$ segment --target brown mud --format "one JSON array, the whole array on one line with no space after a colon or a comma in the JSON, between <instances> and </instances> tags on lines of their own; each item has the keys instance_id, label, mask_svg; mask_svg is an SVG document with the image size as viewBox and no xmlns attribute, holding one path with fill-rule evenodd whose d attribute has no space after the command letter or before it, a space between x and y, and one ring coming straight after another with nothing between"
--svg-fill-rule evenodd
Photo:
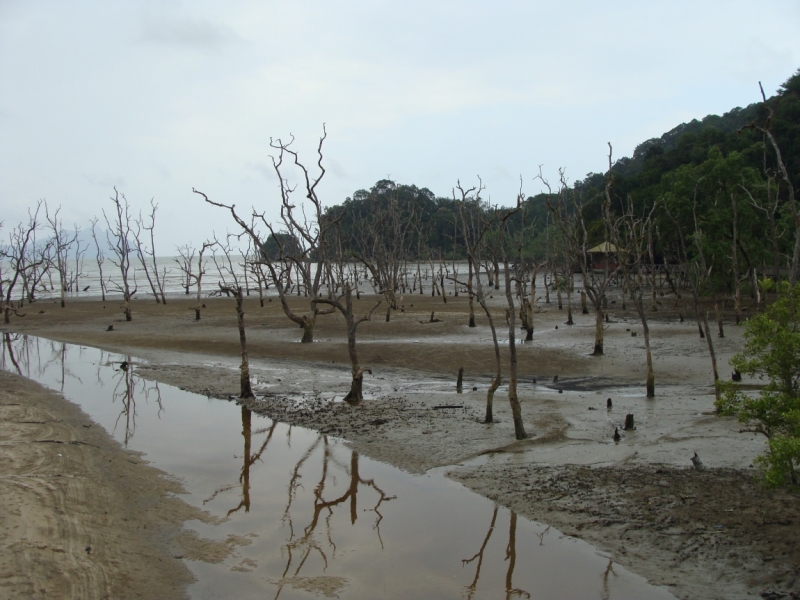
<instances>
[{"instance_id":1,"label":"brown mud","mask_svg":"<svg viewBox=\"0 0 800 600\"><path fill-rule=\"evenodd\" d=\"M516 443L504 386L495 394L495 424L481 423L492 367L491 335L479 315L477 329L467 328L467 299L406 295L389 323L379 320L361 324L358 336L359 361L374 370L364 381L367 400L355 408L337 401L350 387L344 321L337 315L318 317L314 344L300 344L301 330L284 317L276 300L261 308L253 298L245 300L248 342L256 398L246 402L255 412L344 438L361 453L416 473L440 466L470 488L522 514L590 542L653 583L667 585L677 597L740 598L770 592L800 594L800 549L800 498L796 492L764 490L751 461L765 449L764 438L742 431L737 421L713 415L713 389L707 348L690 319L680 324L677 311L663 307L650 321L656 381L656 400L645 400L643 343L635 311L611 307L603 357L592 357L594 317L575 314L576 325L565 326L566 312L540 303L534 318L534 341L518 346L521 408L530 439ZM23 319L16 319L8 329L128 354L148 360L139 370L140 375L214 397L229 398L238 393L238 335L233 300L209 299L198 323L189 300L171 300L166 306L140 300L134 303L133 321L126 323L115 302L75 301L63 309L42 301ZM727 361L742 345L741 329L729 324L724 339L714 339L721 372L727 373ZM611 435L631 412L637 425L614 444ZM690 457L697 451L708 469L692 471ZM464 367L464 394L454 393L458 368ZM364 295L359 303L367 311L373 302ZM496 299L497 319L502 319L503 305ZM432 310L440 322L427 323Z\"/></svg>"}]
</instances>

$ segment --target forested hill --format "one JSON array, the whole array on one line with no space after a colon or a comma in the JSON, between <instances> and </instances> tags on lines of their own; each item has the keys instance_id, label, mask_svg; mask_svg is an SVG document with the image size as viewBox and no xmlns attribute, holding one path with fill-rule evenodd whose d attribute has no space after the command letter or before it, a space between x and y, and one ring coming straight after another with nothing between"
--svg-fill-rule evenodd
<instances>
[{"instance_id":1,"label":"forested hill","mask_svg":"<svg viewBox=\"0 0 800 600\"><path fill-rule=\"evenodd\" d=\"M626 202L631 199L638 210L645 210L660 198L678 193L686 195L686 189L702 181L699 193L705 200L705 204L716 203L721 189L746 183L751 194L758 196L759 190L771 182L777 190L776 216L785 218L788 211L782 209L786 190L778 172L776 155L761 129L767 129L773 134L796 190L800 181L800 69L770 99L741 108L735 108L721 116L713 115L679 125L660 137L647 140L637 146L632 156L618 159L612 168L614 197ZM421 225L402 231L403 235L411 236L407 250L412 255L424 246L426 252L442 256L459 255L455 234L455 206L453 198L438 196L426 188L382 179L369 190L358 190L342 204L328 208L327 215L341 219L344 245L357 244L358 227L375 211L391 202L407 216L416 215ZM584 196L600 196L605 185L607 173L589 174L572 187ZM546 195L527 199L528 219L543 224L547 222ZM535 251L541 244L532 243L530 250Z\"/></svg>"}]
</instances>

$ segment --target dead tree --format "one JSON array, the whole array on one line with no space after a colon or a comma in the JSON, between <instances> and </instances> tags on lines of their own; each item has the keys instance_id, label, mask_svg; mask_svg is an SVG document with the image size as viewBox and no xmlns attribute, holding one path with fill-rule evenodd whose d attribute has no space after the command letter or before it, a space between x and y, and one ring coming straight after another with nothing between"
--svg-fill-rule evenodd
<instances>
[{"instance_id":1,"label":"dead tree","mask_svg":"<svg viewBox=\"0 0 800 600\"><path fill-rule=\"evenodd\" d=\"M703 246L703 240L704 234L697 216L697 197L698 185L703 178L701 177L696 184L693 197L692 211L695 228L692 238L694 240L702 276L699 282L707 285L713 302L718 329L718 337L723 338L724 336L723 320L719 304L719 300L713 280L711 276L712 272L707 263ZM705 325L706 335L708 332L707 322Z\"/></svg>"},{"instance_id":2,"label":"dead tree","mask_svg":"<svg viewBox=\"0 0 800 600\"><path fill-rule=\"evenodd\" d=\"M653 215L656 209L655 203L648 214L639 217L635 214L632 199L628 197L628 204L620 218L615 219L611 213L612 199L611 193L613 184L612 157L612 148L609 142L609 146L607 183L605 187L605 201L603 205L603 216L607 229L616 247L620 265L619 269L625 282L632 293L633 302L642 325L646 357L646 398L655 398L655 380L652 357L649 326L643 300L644 286L640 275L645 269L645 257L649 258L651 270L654 264L653 257L653 237L652 232L654 225ZM652 303L654 307L656 290L654 284L651 287Z\"/></svg>"},{"instance_id":3,"label":"dead tree","mask_svg":"<svg viewBox=\"0 0 800 600\"><path fill-rule=\"evenodd\" d=\"M132 321L131 299L136 290L134 281L134 290L131 292L129 278L130 273L131 243L132 231L131 227L130 206L124 194L120 194L114 186L115 196L111 198L115 209L110 220L104 209L103 212L104 218L107 224L107 241L115 258L109 259L120 271L120 282L114 282L115 287L123 294L124 310L126 321Z\"/></svg>"},{"instance_id":4,"label":"dead tree","mask_svg":"<svg viewBox=\"0 0 800 600\"><path fill-rule=\"evenodd\" d=\"M96 247L96 261L98 266L99 276L99 282L102 301L106 302L106 285L103 273L103 264L105 260L105 255L97 238L96 227L99 218L95 217L91 221L91 234Z\"/></svg>"},{"instance_id":5,"label":"dead tree","mask_svg":"<svg viewBox=\"0 0 800 600\"><path fill-rule=\"evenodd\" d=\"M585 211L588 203L579 190L570 189L566 182L565 173L561 169L559 190L555 204L548 200L548 207L560 232L563 243L568 250L568 255L574 258L580 267L584 290L594 309L595 315L595 334L593 355L600 356L604 354L604 321L603 304L607 289L617 268L611 268L608 259L604 261L603 269L598 269L592 264L588 253L589 245L589 235L586 225ZM607 244L611 235L605 222L603 235L607 255L611 249ZM553 195L549 185L540 173L537 177L548 188L551 198ZM607 177L606 188L610 188L611 178Z\"/></svg>"},{"instance_id":6,"label":"dead tree","mask_svg":"<svg viewBox=\"0 0 800 600\"><path fill-rule=\"evenodd\" d=\"M356 331L359 324L370 319L375 309L381 304L383 300L378 300L367 314L358 317L354 314L351 283L347 282L343 285L344 291L344 303L340 302L343 298L333 299L322 298L317 301L324 304L329 304L341 312L347 325L348 351L352 369L352 379L351 388L344 400L353 403L363 400L363 376L365 372L373 373L370 367L362 368L358 359L356 347Z\"/></svg>"},{"instance_id":7,"label":"dead tree","mask_svg":"<svg viewBox=\"0 0 800 600\"><path fill-rule=\"evenodd\" d=\"M367 313L359 316L355 314L353 303L352 285L350 281L340 281L339 285L343 291L339 297L334 299L324 298L317 298L318 303L329 305L340 312L344 318L347 329L348 351L351 364L352 376L351 389L343 399L353 405L363 400L363 379L364 373L372 373L371 368L361 366L358 358L356 344L356 334L358 326L362 323L371 319L373 313L383 301L379 297Z\"/></svg>"},{"instance_id":8,"label":"dead tree","mask_svg":"<svg viewBox=\"0 0 800 600\"><path fill-rule=\"evenodd\" d=\"M149 215L149 224L146 224L140 210L139 218L135 221L137 226L133 233L136 244L136 249L139 260L157 303L167 304L164 289L167 272L165 267L160 274L157 262L154 239L155 217L158 206L151 198L151 210ZM149 233L150 245L143 243L141 238L142 230Z\"/></svg>"},{"instance_id":9,"label":"dead tree","mask_svg":"<svg viewBox=\"0 0 800 600\"><path fill-rule=\"evenodd\" d=\"M470 264L480 266L483 262L484 238L492 227L492 221L484 217L484 206L481 201L480 194L483 188L481 183L476 187L464 189L459 182L456 188L459 193L460 198L454 197L457 209L457 217L460 222L461 234ZM468 285L468 292L471 300L473 295L483 309L488 321L492 336L495 364L495 372L487 393L485 417L484 423L493 423L493 401L494 395L502 381L501 361L500 348L493 316L488 306L479 271L472 285Z\"/></svg>"},{"instance_id":10,"label":"dead tree","mask_svg":"<svg viewBox=\"0 0 800 600\"><path fill-rule=\"evenodd\" d=\"M646 398L655 398L655 381L650 340L650 331L643 299L644 287L641 280L638 276L644 268L645 262L644 258L649 255L649 248L652 236L654 205L649 213L638 218L634 212L633 204L630 198L624 214L618 219L614 219L609 209L611 203L608 197L604 216L619 254L622 258L620 270L624 280L633 293L633 302L642 325L646 357Z\"/></svg>"},{"instance_id":11,"label":"dead tree","mask_svg":"<svg viewBox=\"0 0 800 600\"><path fill-rule=\"evenodd\" d=\"M197 271L194 270L193 262L196 252L195 248L188 245L180 246L176 247L180 258L174 259L184 273L186 283L185 287L187 295L193 281L196 287L195 320L197 321L201 320L202 297L202 279L206 272L206 263L204 259L204 255L206 251L214 246L216 242L205 241L197 254Z\"/></svg>"},{"instance_id":12,"label":"dead tree","mask_svg":"<svg viewBox=\"0 0 800 600\"><path fill-rule=\"evenodd\" d=\"M45 200L45 214L52 238L53 266L58 274L59 278L60 307L65 308L65 298L69 282L69 256L72 245L76 242L78 235L77 227L74 233L70 234L65 231L59 215L61 209L60 205L51 215L47 202Z\"/></svg>"},{"instance_id":13,"label":"dead tree","mask_svg":"<svg viewBox=\"0 0 800 600\"><path fill-rule=\"evenodd\" d=\"M526 331L525 341L532 341L534 330L532 301L536 301L533 297L537 267L532 260L528 260L524 255L525 240L531 235L535 226L535 221L526 226L526 209L521 207L521 226L514 236L513 243L516 249L516 259L512 269L513 273L508 276L513 276L516 297L519 302L519 314L522 328ZM530 288L528 283L530 278Z\"/></svg>"},{"instance_id":14,"label":"dead tree","mask_svg":"<svg viewBox=\"0 0 800 600\"><path fill-rule=\"evenodd\" d=\"M216 240L212 247L212 259L217 269L220 279L218 283L219 291L234 297L236 310L241 354L240 373L240 398L249 398L254 396L250 381L250 375L243 305L244 301L242 276L237 270L231 257L232 250L229 236L224 244Z\"/></svg>"},{"instance_id":15,"label":"dead tree","mask_svg":"<svg viewBox=\"0 0 800 600\"><path fill-rule=\"evenodd\" d=\"M25 254L22 259L21 264L22 269L18 280L22 287L17 307L21 309L25 301L32 303L36 301L37 290L52 291L56 288L53 282L53 240L49 239L41 244L37 238L39 226L32 231L30 239L26 246ZM46 277L48 281L49 288L43 283Z\"/></svg>"},{"instance_id":16,"label":"dead tree","mask_svg":"<svg viewBox=\"0 0 800 600\"><path fill-rule=\"evenodd\" d=\"M411 233L417 230L416 223L418 219L413 205L404 208L399 204L396 187L382 193L372 193L369 198L370 204L370 211L367 217L358 221L356 231L356 247L353 252L355 257L364 265L371 275L376 287L382 291L387 304L386 322L390 320L391 310L398 309L397 296L404 273L403 268L408 258L409 246L412 240Z\"/></svg>"},{"instance_id":17,"label":"dead tree","mask_svg":"<svg viewBox=\"0 0 800 600\"><path fill-rule=\"evenodd\" d=\"M515 337L515 307L511 284L512 274L509 266L508 255L505 246L505 237L509 218L521 209L523 197L521 189L518 195L516 208L508 210L500 217L498 232L498 244L503 264L505 275L505 292L508 308L506 315L509 334L509 377L508 396L511 407L516 440L526 439L528 436L525 430L521 412L521 407L517 393L518 376L517 371L517 353Z\"/></svg>"},{"instance_id":18,"label":"dead tree","mask_svg":"<svg viewBox=\"0 0 800 600\"><path fill-rule=\"evenodd\" d=\"M178 265L182 273L182 279L181 284L185 291L185 295L189 295L192 281L192 277L193 263L196 251L196 249L190 244L185 244L181 246L175 246L179 256L173 259Z\"/></svg>"},{"instance_id":19,"label":"dead tree","mask_svg":"<svg viewBox=\"0 0 800 600\"><path fill-rule=\"evenodd\" d=\"M213 201L205 194L193 188L194 192L210 204L229 210L235 221L250 237L254 245L260 251L260 262L266 265L277 290L284 313L289 319L303 328L302 343L313 343L316 318L321 312L317 307L317 301L320 297L328 251L328 234L337 221L327 217L316 189L324 176L322 147L327 134L324 127L317 149L317 160L318 174L313 176L300 160L297 152L292 149L293 137L286 143L279 139L270 141L270 146L278 151L278 157L272 157L273 168L280 182L281 204L281 220L285 231L277 231L261 212L253 211L249 222L243 219L235 210L235 206ZM302 286L309 300L309 311L304 314L295 313L288 304L287 296L290 291L289 278L293 272L298 286ZM285 171L292 166L296 167L300 173L304 188L306 202L296 203L292 196L296 189L288 183ZM259 223L266 231L257 229Z\"/></svg>"},{"instance_id":20,"label":"dead tree","mask_svg":"<svg viewBox=\"0 0 800 600\"><path fill-rule=\"evenodd\" d=\"M800 269L800 211L797 205L794 184L783 159L780 148L771 130L771 122L774 115L771 106L767 103L761 81L759 85L763 103L768 111L768 116L764 125L760 125L754 122L742 129L752 128L762 133L775 153L775 158L779 174L786 188L788 195L788 203L791 213L795 237L792 256L790 275L790 285L794 285L797 280Z\"/></svg>"},{"instance_id":21,"label":"dead tree","mask_svg":"<svg viewBox=\"0 0 800 600\"><path fill-rule=\"evenodd\" d=\"M700 310L699 301L699 290L708 274L705 268L698 259L690 261L687 240L680 223L676 217L670 213L669 208L665 203L664 209L672 222L678 235L679 247L679 255L687 268L687 281L692 292L697 322L700 330L700 337L706 339L712 366L715 391L715 395L718 401L720 396L719 376L714 345L710 333L708 322L708 312ZM694 193L696 205L697 184Z\"/></svg>"},{"instance_id":22,"label":"dead tree","mask_svg":"<svg viewBox=\"0 0 800 600\"><path fill-rule=\"evenodd\" d=\"M9 234L9 242L0 254L0 265L4 262L8 268L8 274L0 273L0 308L3 313L3 324L10 324L10 315L25 316L20 310L21 303L16 308L13 304L12 295L15 287L20 278L28 271L42 265L46 259L43 254L38 260L31 261L29 251L31 242L39 225L38 218L42 202L38 202L34 212L28 211L28 222L18 224Z\"/></svg>"}]
</instances>

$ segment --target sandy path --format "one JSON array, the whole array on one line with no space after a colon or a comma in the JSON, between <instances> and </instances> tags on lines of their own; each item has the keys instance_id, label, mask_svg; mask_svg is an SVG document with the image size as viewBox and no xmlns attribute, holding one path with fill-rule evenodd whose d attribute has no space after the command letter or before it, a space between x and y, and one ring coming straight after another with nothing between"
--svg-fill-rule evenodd
<instances>
[{"instance_id":1,"label":"sandy path","mask_svg":"<svg viewBox=\"0 0 800 600\"><path fill-rule=\"evenodd\" d=\"M515 443L503 387L495 397L496 424L480 423L491 366L488 327L465 328L466 298L452 299L445 305L428 297L405 297L403 312L395 312L391 322L365 322L358 338L362 364L372 365L375 376L364 381L371 399L355 409L330 400L346 391L349 380L341 319L321 316L314 345L295 344L300 332L280 312L276 302L261 308L253 300L247 305L248 339L258 398L248 406L271 417L346 438L359 452L414 472L449 465L452 476L477 491L529 517L549 523L609 551L618 562L670 588L680 597L736 598L776 589L800 593L797 577L800 549L786 540L800 539L800 505L797 494L763 491L754 477L751 460L765 449L763 438L741 432L738 422L714 416L710 363L705 342L697 337L696 326L663 308L651 324L658 396L653 402L643 398L644 352L635 313L612 308L604 358L591 357L593 316L576 314L576 326L564 326L565 313L546 306L537 316L535 342L520 346L521 400L530 440ZM199 323L192 321L188 302L173 301L166 306L136 302L133 322L125 323L110 303L74 302L64 310L46 307L13 324L14 330L131 353L149 361L138 373L193 391L223 398L236 394L238 345L232 303L224 299L212 299ZM725 339L714 339L722 373L741 344L741 329L728 325ZM614 426L622 423L627 412L635 415L637 429L626 433L618 445L610 441ZM689 470L691 453L698 452L709 469L701 473ZM455 372L465 366L465 394L454 394ZM423 325L433 309L442 322ZM613 398L613 410L606 410L606 398Z\"/></svg>"}]
</instances>

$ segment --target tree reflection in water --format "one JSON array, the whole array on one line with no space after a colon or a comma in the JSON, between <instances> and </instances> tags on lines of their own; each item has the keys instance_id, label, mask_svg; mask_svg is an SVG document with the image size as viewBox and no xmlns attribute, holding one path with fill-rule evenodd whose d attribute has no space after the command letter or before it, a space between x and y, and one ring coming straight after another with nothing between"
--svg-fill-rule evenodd
<instances>
[{"instance_id":1,"label":"tree reflection in water","mask_svg":"<svg viewBox=\"0 0 800 600\"><path fill-rule=\"evenodd\" d=\"M358 518L358 495L360 486L373 490L377 495L377 500L373 507L363 510L376 513L376 518L373 527L383 549L383 542L380 532L380 526L383 516L380 511L381 505L396 498L388 495L371 479L363 479L359 472L359 453L352 450L349 465L339 461L333 455L327 435L320 434L294 467L288 488L288 500L284 515L284 522L289 525L290 536L283 548L287 551L287 562L279 582L275 598L279 597L287 578L297 578L310 555L315 552L322 558L325 572L328 565L328 558L324 546L316 539L315 534L321 520L325 523L325 539L333 557L337 549L332 536L331 521L336 506L343 505L349 500L350 525L355 525ZM292 505L296 501L301 473L301 469L322 444L322 472L313 493L314 498L312 518L309 524L304 528L302 536L296 537L292 517ZM330 480L335 486L337 468L349 476L349 485L346 492L339 497L329 500L325 499L325 486Z\"/></svg>"},{"instance_id":2,"label":"tree reflection in water","mask_svg":"<svg viewBox=\"0 0 800 600\"><path fill-rule=\"evenodd\" d=\"M136 393L143 395L145 402L149 402L153 398L158 407L158 415L159 419L164 410L161 397L161 392L157 382L148 381L135 374L135 366L131 357L127 356L125 360L121 362L115 371L113 377L115 385L112 395L112 402L121 401L121 411L115 422L114 431L123 419L125 428L124 443L125 447L134 436L136 425Z\"/></svg>"},{"instance_id":3,"label":"tree reflection in water","mask_svg":"<svg viewBox=\"0 0 800 600\"><path fill-rule=\"evenodd\" d=\"M509 532L504 561L508 562L505 580L505 596L506 600L516 597L529 599L531 594L526 591L513 586L513 576L516 564L516 543L517 515L514 511L510 511ZM465 589L465 595L466 599L472 599L476 592L487 547L495 528L498 514L498 507L495 505L488 531L478 552L471 558L462 560L461 564L465 566L477 560L475 574L472 582ZM540 538L540 545L543 545L543 537L550 530L547 526Z\"/></svg>"},{"instance_id":4,"label":"tree reflection in water","mask_svg":"<svg viewBox=\"0 0 800 600\"><path fill-rule=\"evenodd\" d=\"M383 516L380 510L383 503L395 499L378 486L374 480L362 477L359 470L359 453L351 452L349 462L341 460L334 455L335 444L325 434L317 434L291 469L286 489L287 500L281 521L288 529L288 538L282 548L287 558L280 579L274 582L278 587L275 598L279 597L286 584L296 583L308 561L309 557L316 553L322 561L323 572L327 570L330 559L334 559L337 549L332 530L332 519L337 506L348 506L350 525L355 525L358 518L358 505L359 493L363 496L365 489L372 491L375 498L363 511L375 513L373 528L383 549L380 527ZM226 517L243 509L246 514L251 508L250 486L251 468L261 459L273 438L279 424L274 420L268 428L252 432L252 412L243 406L241 410L243 445L242 464L237 485L230 485L219 488L208 498L203 501L204 505L215 499L218 495L236 488L241 487L241 499L238 504L228 510ZM298 493L303 487L301 482L305 473L320 468L320 474L313 491L313 502L310 520L301 530L296 528L294 513L298 502ZM326 499L326 490L336 486L337 476L343 474L347 477L348 487L340 496L330 499ZM256 453L252 452L253 435L267 432L267 436ZM288 446L292 443L292 428L287 426L285 439ZM316 535L322 524L324 531L321 536Z\"/></svg>"},{"instance_id":5,"label":"tree reflection in water","mask_svg":"<svg viewBox=\"0 0 800 600\"><path fill-rule=\"evenodd\" d=\"M17 334L12 334L8 332L3 332L3 348L2 355L0 355L0 366L5 370L12 370L8 368L8 363L9 361L19 375L23 375L22 370L16 358L12 344L12 341L16 342L21 337Z\"/></svg>"},{"instance_id":6,"label":"tree reflection in water","mask_svg":"<svg viewBox=\"0 0 800 600\"><path fill-rule=\"evenodd\" d=\"M601 600L610 600L610 594L609 575L613 574L616 579L617 574L613 571L613 560L610 558L606 569L603 574L603 582Z\"/></svg>"}]
</instances>

